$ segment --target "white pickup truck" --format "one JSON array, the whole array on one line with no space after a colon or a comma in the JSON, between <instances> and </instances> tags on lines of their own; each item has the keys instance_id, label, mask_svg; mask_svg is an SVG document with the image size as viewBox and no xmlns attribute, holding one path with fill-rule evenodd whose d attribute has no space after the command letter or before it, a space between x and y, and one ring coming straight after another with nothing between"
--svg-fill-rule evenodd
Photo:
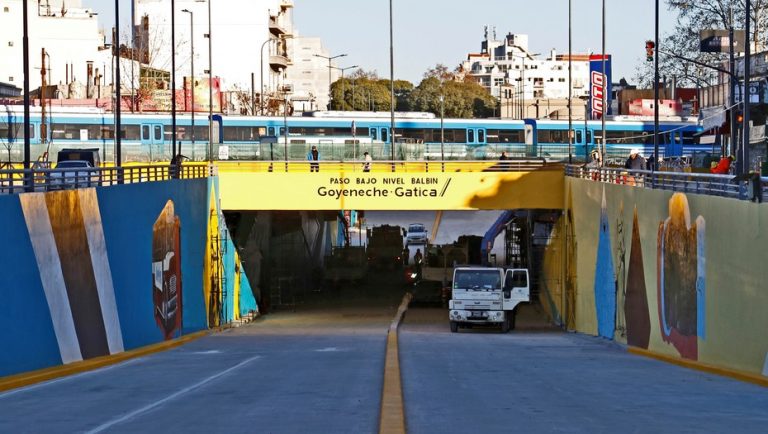
<instances>
[{"instance_id":1,"label":"white pickup truck","mask_svg":"<svg viewBox=\"0 0 768 434\"><path fill-rule=\"evenodd\" d=\"M496 267L475 267L469 266L454 268L451 296L449 304L449 316L451 332L457 333L459 326L478 324L496 324L500 326L503 334L515 327L515 310L518 304L530 301L530 291L528 269L512 269L506 270Z\"/></svg>"}]
</instances>

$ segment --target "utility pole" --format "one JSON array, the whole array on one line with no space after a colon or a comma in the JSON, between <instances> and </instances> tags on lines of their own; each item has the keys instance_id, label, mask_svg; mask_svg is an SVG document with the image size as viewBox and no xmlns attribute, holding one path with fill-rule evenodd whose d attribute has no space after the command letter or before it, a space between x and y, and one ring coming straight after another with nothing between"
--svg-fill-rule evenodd
<instances>
[{"instance_id":1,"label":"utility pole","mask_svg":"<svg viewBox=\"0 0 768 434\"><path fill-rule=\"evenodd\" d=\"M395 158L395 117L394 112L395 108L394 85L394 66L393 21L393 0L389 0L390 35L390 105L391 124L390 131L391 153L392 162ZM394 164L393 162L392 170L394 171Z\"/></svg>"},{"instance_id":2,"label":"utility pole","mask_svg":"<svg viewBox=\"0 0 768 434\"><path fill-rule=\"evenodd\" d=\"M47 128L46 101L45 94L47 85L46 74L46 52L45 48L42 48L41 53L41 90L40 94L41 106L41 114L40 135L40 139L41 143L46 143L47 139Z\"/></svg>"},{"instance_id":3,"label":"utility pole","mask_svg":"<svg viewBox=\"0 0 768 434\"><path fill-rule=\"evenodd\" d=\"M25 171L24 179L25 191L32 191L33 187L32 183L33 179L31 173L27 171L30 169L31 151L31 140L29 132L31 123L30 120L29 69L29 49L28 26L28 1L23 1L23 64L24 80L23 84L24 100L24 158L23 167Z\"/></svg>"},{"instance_id":4,"label":"utility pole","mask_svg":"<svg viewBox=\"0 0 768 434\"><path fill-rule=\"evenodd\" d=\"M192 11L188 9L185 9L181 11L190 14L190 33L191 55L190 61L191 67L191 74L190 83L187 85L190 87L191 123L191 139L192 157L194 160L195 146L195 95L196 83L194 65L194 15ZM179 154L181 154L181 150L179 148Z\"/></svg>"},{"instance_id":5,"label":"utility pole","mask_svg":"<svg viewBox=\"0 0 768 434\"><path fill-rule=\"evenodd\" d=\"M745 27L745 45L744 68L743 116L743 132L742 155L737 159L741 163L737 166L740 170L740 174L748 174L750 169L749 164L750 124L750 100L751 94L750 90L751 66L751 44L750 40L751 24L751 0L746 0Z\"/></svg>"},{"instance_id":6,"label":"utility pole","mask_svg":"<svg viewBox=\"0 0 768 434\"><path fill-rule=\"evenodd\" d=\"M654 133L653 137L654 149L654 157L656 160L651 166L652 170L656 170L657 163L659 158L659 58L660 53L659 40L659 0L655 0L655 26L654 47L656 50L654 58Z\"/></svg>"},{"instance_id":7,"label":"utility pole","mask_svg":"<svg viewBox=\"0 0 768 434\"><path fill-rule=\"evenodd\" d=\"M603 79L602 100L602 110L601 117L602 135L601 139L602 145L602 161L605 161L605 153L607 152L606 139L606 128L605 119L607 111L606 109L607 97L607 93L610 86L606 70L605 29L606 17L605 0L602 0L602 75Z\"/></svg>"},{"instance_id":8,"label":"utility pole","mask_svg":"<svg viewBox=\"0 0 768 434\"><path fill-rule=\"evenodd\" d=\"M176 147L177 134L176 115L176 78L175 31L175 0L171 0L171 90L172 132L172 152L171 161L176 161L177 150Z\"/></svg>"},{"instance_id":9,"label":"utility pole","mask_svg":"<svg viewBox=\"0 0 768 434\"><path fill-rule=\"evenodd\" d=\"M208 148L208 161L213 162L213 84L212 61L212 25L211 4L212 0L208 0L208 35L209 61L209 68L208 72L209 80L209 132L208 137L209 141Z\"/></svg>"},{"instance_id":10,"label":"utility pole","mask_svg":"<svg viewBox=\"0 0 768 434\"><path fill-rule=\"evenodd\" d=\"M571 32L571 0L568 0L568 164L573 164L573 111L571 110L573 94L572 73L571 75L573 64L571 57L573 57L572 44L573 40Z\"/></svg>"},{"instance_id":11,"label":"utility pole","mask_svg":"<svg viewBox=\"0 0 768 434\"><path fill-rule=\"evenodd\" d=\"M122 164L121 143L121 89L120 66L120 44L119 31L120 27L119 14L119 0L115 0L115 28L114 37L115 63L115 103L113 111L115 118L115 166L120 168ZM119 182L122 183L122 178L120 175Z\"/></svg>"},{"instance_id":12,"label":"utility pole","mask_svg":"<svg viewBox=\"0 0 768 434\"><path fill-rule=\"evenodd\" d=\"M729 37L730 54L729 59L729 69L731 73L729 77L730 91L730 123L730 152L728 152L724 144L722 147L722 155L724 158L727 154L735 156L736 145L738 140L736 123L736 114L737 108L736 97L737 79L736 81L735 58L734 35L734 22L733 7L730 7L730 14Z\"/></svg>"}]
</instances>

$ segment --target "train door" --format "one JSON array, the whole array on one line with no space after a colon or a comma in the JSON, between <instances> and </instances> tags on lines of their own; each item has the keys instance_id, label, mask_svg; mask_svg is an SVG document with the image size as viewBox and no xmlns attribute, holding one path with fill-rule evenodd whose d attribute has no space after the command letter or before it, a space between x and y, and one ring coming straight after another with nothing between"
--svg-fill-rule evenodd
<instances>
[{"instance_id":1,"label":"train door","mask_svg":"<svg viewBox=\"0 0 768 434\"><path fill-rule=\"evenodd\" d=\"M682 156L683 154L682 133L679 131L675 131L662 135L663 139L666 143L665 150L665 156Z\"/></svg>"},{"instance_id":2,"label":"train door","mask_svg":"<svg viewBox=\"0 0 768 434\"><path fill-rule=\"evenodd\" d=\"M526 148L526 157L538 157L538 139L537 135L538 133L536 121L533 119L524 119L524 136Z\"/></svg>"},{"instance_id":3,"label":"train door","mask_svg":"<svg viewBox=\"0 0 768 434\"><path fill-rule=\"evenodd\" d=\"M571 150L571 154L574 158L579 159L583 158L588 162L588 156L586 148L585 135L585 129L577 127L573 129L573 149Z\"/></svg>"},{"instance_id":4,"label":"train door","mask_svg":"<svg viewBox=\"0 0 768 434\"><path fill-rule=\"evenodd\" d=\"M486 132L485 128L468 128L467 131L467 144L472 145L482 145L487 143L486 138Z\"/></svg>"},{"instance_id":5,"label":"train door","mask_svg":"<svg viewBox=\"0 0 768 434\"><path fill-rule=\"evenodd\" d=\"M385 143L389 143L390 141L390 129L386 127L382 127L380 128L379 129L379 140L380 140Z\"/></svg>"},{"instance_id":6,"label":"train door","mask_svg":"<svg viewBox=\"0 0 768 434\"><path fill-rule=\"evenodd\" d=\"M140 139L142 145L148 152L150 161L157 161L166 158L164 146L164 128L162 124L153 123L151 124L141 124L141 135Z\"/></svg>"}]
</instances>

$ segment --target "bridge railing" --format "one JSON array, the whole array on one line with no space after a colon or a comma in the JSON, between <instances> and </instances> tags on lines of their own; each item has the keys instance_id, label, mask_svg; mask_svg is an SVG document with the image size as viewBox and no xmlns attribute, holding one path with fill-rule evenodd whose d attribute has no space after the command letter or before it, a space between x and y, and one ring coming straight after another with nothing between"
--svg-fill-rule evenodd
<instances>
[{"instance_id":1,"label":"bridge railing","mask_svg":"<svg viewBox=\"0 0 768 434\"><path fill-rule=\"evenodd\" d=\"M449 161L384 161L378 160L370 162L360 161L332 161L326 160L312 161L220 161L216 164L219 171L234 172L277 172L300 173L320 172L335 173L362 173L366 172L379 173L443 173L466 172L526 172L550 168L559 170L562 166L557 164L548 163L543 159L511 159L513 160Z\"/></svg>"},{"instance_id":2,"label":"bridge railing","mask_svg":"<svg viewBox=\"0 0 768 434\"><path fill-rule=\"evenodd\" d=\"M153 165L89 168L69 168L55 169L45 168L0 170L0 194L16 194L26 192L39 192L113 185L146 182L163 181L173 179L184 179L203 178L213 175L215 171L213 167L207 164L191 163L185 163L180 166L168 165Z\"/></svg>"},{"instance_id":3,"label":"bridge railing","mask_svg":"<svg viewBox=\"0 0 768 434\"><path fill-rule=\"evenodd\" d=\"M636 170L630 170L622 168L598 167L591 167L583 165L566 165L565 170L567 176L607 183L691 193L712 195L761 202L768 200L768 177L760 177L756 175L740 176L677 172Z\"/></svg>"}]
</instances>

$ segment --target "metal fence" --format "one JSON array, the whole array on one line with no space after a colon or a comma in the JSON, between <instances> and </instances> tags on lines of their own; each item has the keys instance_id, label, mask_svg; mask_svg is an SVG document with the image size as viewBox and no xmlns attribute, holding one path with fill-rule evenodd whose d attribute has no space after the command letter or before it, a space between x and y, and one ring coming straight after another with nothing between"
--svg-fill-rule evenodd
<instances>
[{"instance_id":1,"label":"metal fence","mask_svg":"<svg viewBox=\"0 0 768 434\"><path fill-rule=\"evenodd\" d=\"M217 169L222 172L279 172L302 173L315 172L340 173L444 173L467 172L527 172L539 170L563 170L561 165L548 163L542 159L515 159L513 160L476 161L381 161L366 162L362 161L281 161L251 161L247 162L229 161L220 161L216 163Z\"/></svg>"},{"instance_id":2,"label":"metal fence","mask_svg":"<svg viewBox=\"0 0 768 434\"><path fill-rule=\"evenodd\" d=\"M690 193L702 194L762 202L768 200L768 177L760 177L756 175L741 176L688 173L661 171L631 170L619 168L602 168L579 165L567 165L565 169L567 176L607 183Z\"/></svg>"},{"instance_id":3,"label":"metal fence","mask_svg":"<svg viewBox=\"0 0 768 434\"><path fill-rule=\"evenodd\" d=\"M0 194L15 194L27 192L40 192L60 190L146 182L163 181L173 179L183 179L204 178L215 174L215 168L207 164L190 163L178 166L172 165L129 166L117 167L87 168L69 168L55 169L45 168L0 170Z\"/></svg>"}]
</instances>

